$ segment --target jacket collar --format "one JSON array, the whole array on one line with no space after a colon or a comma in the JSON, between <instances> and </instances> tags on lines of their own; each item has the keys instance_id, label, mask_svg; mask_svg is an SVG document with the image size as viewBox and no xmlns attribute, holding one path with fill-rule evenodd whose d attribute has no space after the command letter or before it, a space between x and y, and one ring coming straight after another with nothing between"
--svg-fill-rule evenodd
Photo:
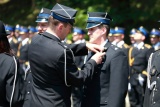
<instances>
[{"instance_id":1,"label":"jacket collar","mask_svg":"<svg viewBox=\"0 0 160 107\"><path fill-rule=\"evenodd\" d=\"M47 32L42 32L44 33L40 33L45 36L58 42L61 42L61 40L54 35L51 34Z\"/></svg>"}]
</instances>

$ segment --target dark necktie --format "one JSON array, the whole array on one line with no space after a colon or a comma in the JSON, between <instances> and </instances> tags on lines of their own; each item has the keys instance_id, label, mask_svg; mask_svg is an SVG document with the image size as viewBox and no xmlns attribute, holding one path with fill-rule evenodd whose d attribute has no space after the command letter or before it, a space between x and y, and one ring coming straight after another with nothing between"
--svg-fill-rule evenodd
<instances>
[{"instance_id":1,"label":"dark necktie","mask_svg":"<svg viewBox=\"0 0 160 107\"><path fill-rule=\"evenodd\" d=\"M95 53L91 51L88 53L87 60L88 61L89 61L91 57L95 54Z\"/></svg>"}]
</instances>

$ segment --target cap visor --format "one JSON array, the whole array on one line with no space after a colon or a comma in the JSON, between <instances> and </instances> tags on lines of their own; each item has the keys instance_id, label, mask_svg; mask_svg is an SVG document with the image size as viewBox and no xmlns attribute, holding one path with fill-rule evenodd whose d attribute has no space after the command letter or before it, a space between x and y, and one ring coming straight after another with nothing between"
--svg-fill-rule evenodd
<instances>
[{"instance_id":1,"label":"cap visor","mask_svg":"<svg viewBox=\"0 0 160 107\"><path fill-rule=\"evenodd\" d=\"M101 23L97 24L98 23L87 23L86 29L88 29L99 26Z\"/></svg>"},{"instance_id":2,"label":"cap visor","mask_svg":"<svg viewBox=\"0 0 160 107\"><path fill-rule=\"evenodd\" d=\"M34 22L48 22L48 20L46 19L38 19Z\"/></svg>"}]
</instances>

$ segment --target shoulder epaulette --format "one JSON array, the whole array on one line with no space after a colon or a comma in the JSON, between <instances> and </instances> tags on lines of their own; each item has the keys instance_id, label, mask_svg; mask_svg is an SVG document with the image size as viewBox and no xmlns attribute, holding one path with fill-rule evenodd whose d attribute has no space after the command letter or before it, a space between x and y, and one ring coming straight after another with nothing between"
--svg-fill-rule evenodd
<instances>
[{"instance_id":1,"label":"shoulder epaulette","mask_svg":"<svg viewBox=\"0 0 160 107\"><path fill-rule=\"evenodd\" d=\"M124 47L127 48L129 48L129 45L125 43L124 42Z\"/></svg>"},{"instance_id":2,"label":"shoulder epaulette","mask_svg":"<svg viewBox=\"0 0 160 107\"><path fill-rule=\"evenodd\" d=\"M29 38L28 43L31 44L31 39L30 40Z\"/></svg>"},{"instance_id":3,"label":"shoulder epaulette","mask_svg":"<svg viewBox=\"0 0 160 107\"><path fill-rule=\"evenodd\" d=\"M151 45L147 44L144 44L146 48L147 47L149 50L151 47Z\"/></svg>"},{"instance_id":4,"label":"shoulder epaulette","mask_svg":"<svg viewBox=\"0 0 160 107\"><path fill-rule=\"evenodd\" d=\"M72 41L70 40L66 40L67 45L68 44L72 44Z\"/></svg>"},{"instance_id":5,"label":"shoulder epaulette","mask_svg":"<svg viewBox=\"0 0 160 107\"><path fill-rule=\"evenodd\" d=\"M14 43L18 43L18 40L14 37L13 36L13 41Z\"/></svg>"},{"instance_id":6,"label":"shoulder epaulette","mask_svg":"<svg viewBox=\"0 0 160 107\"><path fill-rule=\"evenodd\" d=\"M160 51L160 48L159 48L155 50L154 53L158 51Z\"/></svg>"}]
</instances>

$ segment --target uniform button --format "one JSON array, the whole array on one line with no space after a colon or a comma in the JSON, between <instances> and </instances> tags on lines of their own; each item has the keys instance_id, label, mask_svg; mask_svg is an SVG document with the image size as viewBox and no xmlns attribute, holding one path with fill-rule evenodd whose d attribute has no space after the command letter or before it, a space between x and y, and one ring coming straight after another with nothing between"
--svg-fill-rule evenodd
<instances>
[{"instance_id":1,"label":"uniform button","mask_svg":"<svg viewBox=\"0 0 160 107\"><path fill-rule=\"evenodd\" d=\"M159 77L156 78L159 79Z\"/></svg>"},{"instance_id":2,"label":"uniform button","mask_svg":"<svg viewBox=\"0 0 160 107\"><path fill-rule=\"evenodd\" d=\"M107 103L107 101L104 102Z\"/></svg>"},{"instance_id":3,"label":"uniform button","mask_svg":"<svg viewBox=\"0 0 160 107\"><path fill-rule=\"evenodd\" d=\"M30 84L30 81L27 82Z\"/></svg>"},{"instance_id":4,"label":"uniform button","mask_svg":"<svg viewBox=\"0 0 160 107\"><path fill-rule=\"evenodd\" d=\"M158 90L159 89L155 89L156 93Z\"/></svg>"},{"instance_id":5,"label":"uniform button","mask_svg":"<svg viewBox=\"0 0 160 107\"><path fill-rule=\"evenodd\" d=\"M153 102L154 105L156 102Z\"/></svg>"},{"instance_id":6,"label":"uniform button","mask_svg":"<svg viewBox=\"0 0 160 107\"><path fill-rule=\"evenodd\" d=\"M28 94L30 94L29 90L27 93Z\"/></svg>"}]
</instances>

